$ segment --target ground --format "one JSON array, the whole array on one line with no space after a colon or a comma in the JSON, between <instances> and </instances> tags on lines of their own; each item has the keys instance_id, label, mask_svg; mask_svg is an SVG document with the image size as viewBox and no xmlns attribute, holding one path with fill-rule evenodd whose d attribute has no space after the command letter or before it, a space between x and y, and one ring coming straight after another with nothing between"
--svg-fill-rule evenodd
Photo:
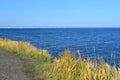
<instances>
[{"instance_id":1,"label":"ground","mask_svg":"<svg viewBox=\"0 0 120 80\"><path fill-rule=\"evenodd\" d=\"M6 51L0 50L0 80L32 80L30 79L26 76L26 75L23 70L23 63L22 62L16 55L12 54L11 53Z\"/></svg>"}]
</instances>

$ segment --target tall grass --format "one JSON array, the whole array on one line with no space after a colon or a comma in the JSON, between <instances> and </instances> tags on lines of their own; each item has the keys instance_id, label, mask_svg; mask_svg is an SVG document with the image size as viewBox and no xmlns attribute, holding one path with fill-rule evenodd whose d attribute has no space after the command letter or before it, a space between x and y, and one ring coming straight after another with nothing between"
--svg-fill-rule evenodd
<instances>
[{"instance_id":1,"label":"tall grass","mask_svg":"<svg viewBox=\"0 0 120 80\"><path fill-rule=\"evenodd\" d=\"M60 58L56 59L51 59L51 57L47 50L39 50L32 45L26 42L22 42L12 41L8 39L0 39L0 49L8 50L9 51L16 54L22 58L26 58L33 59L33 61L32 61L35 66L33 66L27 65L28 71L31 72L31 69L36 72L30 76L34 75L35 77L32 79L37 80L120 80L120 68L116 69L115 66L112 66L102 60L101 59L98 63L93 62L88 58L81 58L80 52L79 54L79 58L76 58L73 53L72 54L69 50L65 50L64 53Z\"/></svg>"},{"instance_id":2,"label":"tall grass","mask_svg":"<svg viewBox=\"0 0 120 80\"><path fill-rule=\"evenodd\" d=\"M24 58L35 58L40 59L44 61L50 61L51 57L47 50L42 50L38 49L32 45L26 42L10 41L12 40L6 39L0 39L0 49L2 49L10 51L10 52L15 53L21 57Z\"/></svg>"},{"instance_id":3,"label":"tall grass","mask_svg":"<svg viewBox=\"0 0 120 80\"><path fill-rule=\"evenodd\" d=\"M54 61L53 70L53 74L55 78L55 80L120 80L120 70L118 70L114 67L116 66L111 66L103 61L102 60L98 62L100 63L93 63L89 58L85 59L80 57L81 58L76 59L75 57L70 51L66 50L64 51L64 55L58 59Z\"/></svg>"}]
</instances>

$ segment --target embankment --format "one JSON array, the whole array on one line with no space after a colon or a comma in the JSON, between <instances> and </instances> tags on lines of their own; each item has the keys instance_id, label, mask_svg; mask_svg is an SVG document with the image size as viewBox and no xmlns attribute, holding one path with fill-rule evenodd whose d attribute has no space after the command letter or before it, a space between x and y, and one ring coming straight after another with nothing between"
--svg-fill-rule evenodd
<instances>
[{"instance_id":1,"label":"embankment","mask_svg":"<svg viewBox=\"0 0 120 80\"><path fill-rule=\"evenodd\" d=\"M13 53L18 56L22 59L25 60L26 65L24 65L26 71L25 71L28 75L32 77L33 80L120 80L120 70L115 68L115 66L111 66L102 60L99 61L99 63L96 63L92 62L88 57L87 59L81 58L80 52L79 54L79 58L76 58L69 50L65 50L63 55L61 56L57 59L52 59L51 56L47 50L42 50L38 49L32 45L26 42L20 42L14 41L7 39L0 39L0 49L6 50Z\"/></svg>"}]
</instances>

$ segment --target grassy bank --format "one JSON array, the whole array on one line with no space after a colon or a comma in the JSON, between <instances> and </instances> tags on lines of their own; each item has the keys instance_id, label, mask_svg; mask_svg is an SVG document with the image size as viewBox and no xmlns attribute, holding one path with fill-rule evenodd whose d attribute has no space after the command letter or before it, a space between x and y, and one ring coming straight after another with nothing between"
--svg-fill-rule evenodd
<instances>
[{"instance_id":1,"label":"grassy bank","mask_svg":"<svg viewBox=\"0 0 120 80\"><path fill-rule=\"evenodd\" d=\"M65 50L63 55L58 59L51 59L51 56L47 50L41 50L36 48L32 45L26 42L22 42L12 41L8 39L0 39L0 49L6 50L11 52L17 55L22 59L25 60L25 70L27 74L33 78L33 80L120 80L120 72L119 68L118 70L113 66L111 66L103 61L100 60L99 63L94 63L88 58L86 59L80 57L82 56L79 56L78 60L69 50ZM79 55L81 54L79 53L78 53Z\"/></svg>"}]
</instances>

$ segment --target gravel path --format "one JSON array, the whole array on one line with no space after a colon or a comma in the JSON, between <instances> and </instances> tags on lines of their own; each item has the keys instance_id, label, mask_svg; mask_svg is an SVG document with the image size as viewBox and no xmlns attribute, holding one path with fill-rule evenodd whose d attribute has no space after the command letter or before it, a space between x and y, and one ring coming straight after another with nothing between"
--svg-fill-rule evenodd
<instances>
[{"instance_id":1,"label":"gravel path","mask_svg":"<svg viewBox=\"0 0 120 80\"><path fill-rule=\"evenodd\" d=\"M19 58L12 54L6 51L0 50L0 80L30 80L23 71L22 65L23 65Z\"/></svg>"}]
</instances>

